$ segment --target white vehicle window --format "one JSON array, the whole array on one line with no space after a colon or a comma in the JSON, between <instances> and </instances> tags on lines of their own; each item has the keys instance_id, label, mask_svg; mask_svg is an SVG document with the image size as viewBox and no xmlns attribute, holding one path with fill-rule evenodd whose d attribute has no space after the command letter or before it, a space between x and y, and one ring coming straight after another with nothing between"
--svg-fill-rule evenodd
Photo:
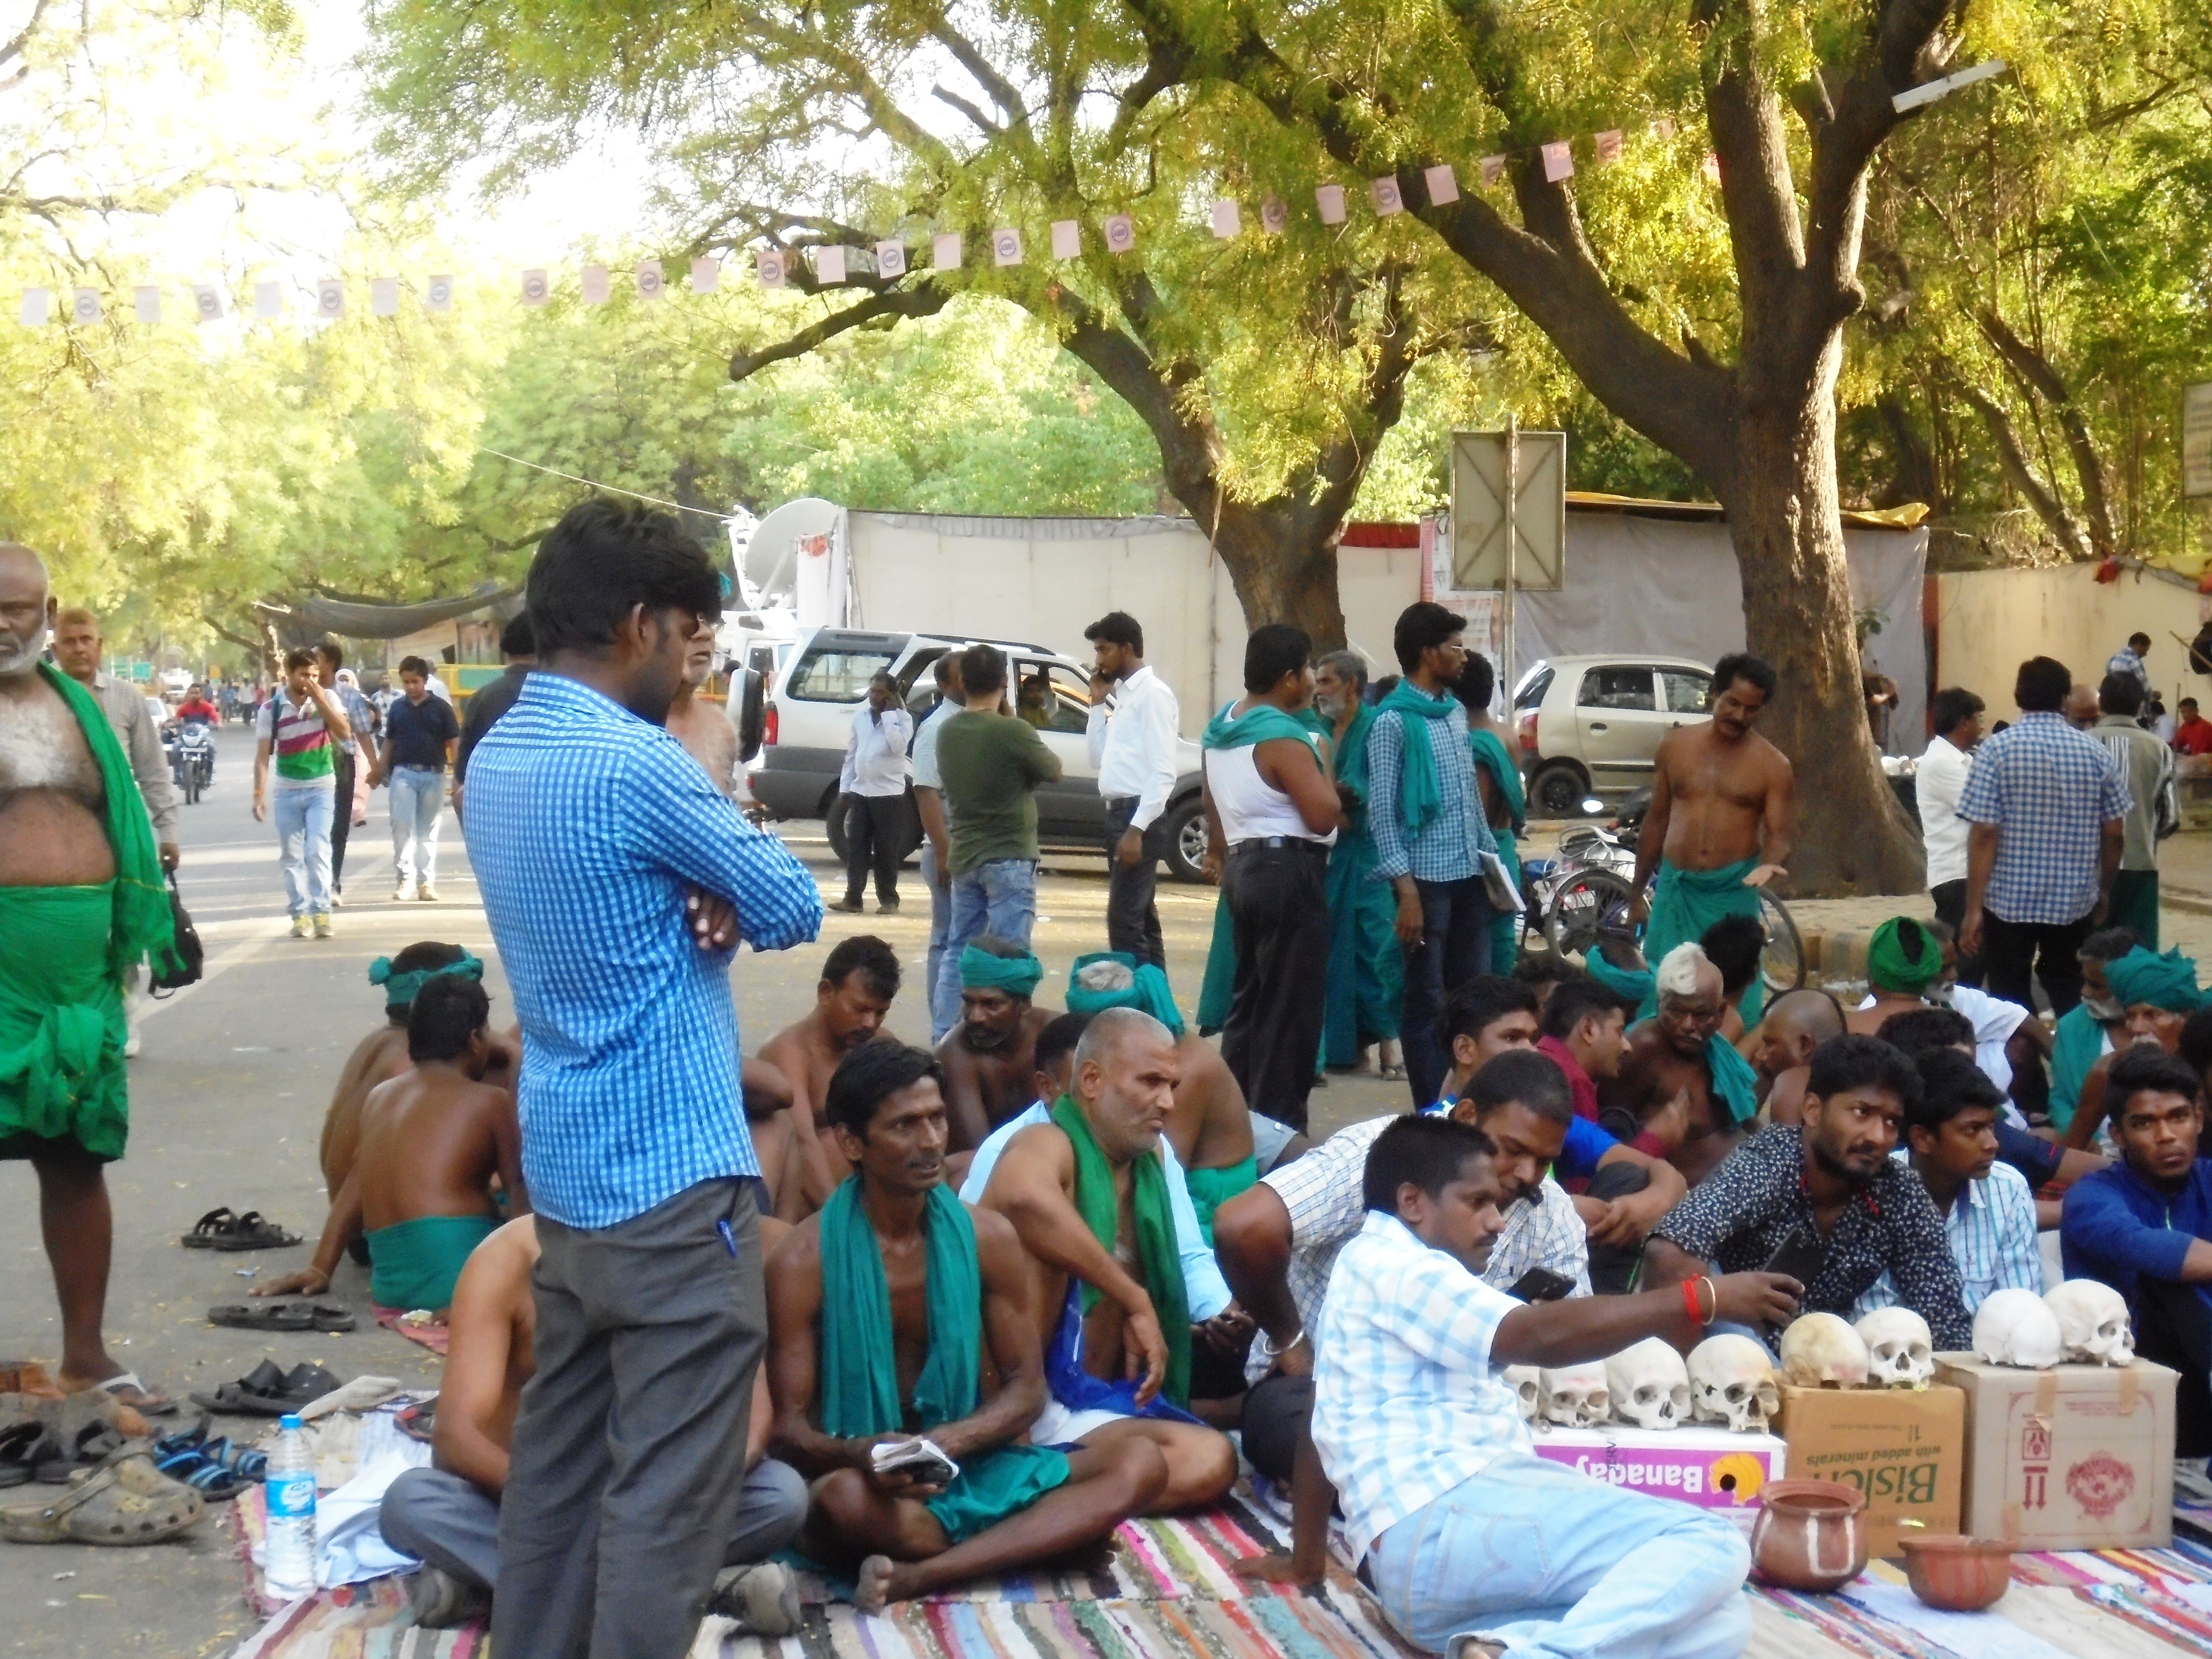
<instances>
[{"instance_id":1,"label":"white vehicle window","mask_svg":"<svg viewBox=\"0 0 2212 1659\"><path fill-rule=\"evenodd\" d=\"M1709 711L1711 676L1691 671L1662 667L1658 672L1664 708L1667 712L1704 714Z\"/></svg>"},{"instance_id":2,"label":"white vehicle window","mask_svg":"<svg viewBox=\"0 0 2212 1659\"><path fill-rule=\"evenodd\" d=\"M1016 714L1042 731L1080 735L1085 729L1088 706L1087 688L1059 665L1026 659L1017 662Z\"/></svg>"},{"instance_id":3,"label":"white vehicle window","mask_svg":"<svg viewBox=\"0 0 2212 1659\"><path fill-rule=\"evenodd\" d=\"M1651 670L1643 666L1602 666L1586 671L1577 697L1577 707L1626 710L1655 710Z\"/></svg>"},{"instance_id":4,"label":"white vehicle window","mask_svg":"<svg viewBox=\"0 0 2212 1659\"><path fill-rule=\"evenodd\" d=\"M864 648L855 650L811 649L793 670L785 695L797 700L856 704L864 700L872 675L890 668L895 656L890 649Z\"/></svg>"}]
</instances>

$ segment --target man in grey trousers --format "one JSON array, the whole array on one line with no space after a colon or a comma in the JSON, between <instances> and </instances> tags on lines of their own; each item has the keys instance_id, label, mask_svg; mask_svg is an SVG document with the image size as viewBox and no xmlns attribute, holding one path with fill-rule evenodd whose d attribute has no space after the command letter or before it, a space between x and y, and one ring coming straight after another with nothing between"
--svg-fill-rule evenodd
<instances>
[{"instance_id":1,"label":"man in grey trousers","mask_svg":"<svg viewBox=\"0 0 2212 1659\"><path fill-rule=\"evenodd\" d=\"M814 878L777 840L749 825L663 726L694 643L720 619L720 581L705 552L668 514L595 499L574 507L539 545L526 585L540 665L470 759L465 835L494 939L514 997L525 1049L517 1097L540 1256L533 1273L536 1371L523 1391L501 1508L492 1647L504 1659L679 1659L689 1649L736 1522L744 1476L746 1414L767 1328L752 1180L761 1173L745 1127L729 975L736 943L781 950L816 937L823 911Z\"/></svg>"}]
</instances>

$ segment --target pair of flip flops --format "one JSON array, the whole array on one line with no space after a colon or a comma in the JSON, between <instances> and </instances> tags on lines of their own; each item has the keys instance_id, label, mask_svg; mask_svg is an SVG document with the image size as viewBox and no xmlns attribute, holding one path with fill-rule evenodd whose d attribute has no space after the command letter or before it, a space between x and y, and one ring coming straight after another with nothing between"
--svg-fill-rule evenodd
<instances>
[{"instance_id":1,"label":"pair of flip flops","mask_svg":"<svg viewBox=\"0 0 2212 1659\"><path fill-rule=\"evenodd\" d=\"M204 1512L204 1501L198 1492L159 1471L143 1442L131 1442L108 1455L95 1468L73 1477L66 1492L49 1502L0 1509L0 1538L14 1543L40 1544L70 1541L110 1546L149 1544L172 1538L188 1529Z\"/></svg>"},{"instance_id":2,"label":"pair of flip flops","mask_svg":"<svg viewBox=\"0 0 2212 1659\"><path fill-rule=\"evenodd\" d=\"M192 1402L208 1411L223 1413L276 1417L298 1412L302 1407L343 1386L343 1381L321 1365L304 1362L287 1372L264 1359L244 1377L220 1385L212 1394L193 1393Z\"/></svg>"},{"instance_id":3,"label":"pair of flip flops","mask_svg":"<svg viewBox=\"0 0 2212 1659\"><path fill-rule=\"evenodd\" d=\"M61 1486L81 1470L94 1468L132 1442L131 1429L143 1427L143 1419L118 1407L111 1399L95 1389L63 1397L0 1395L0 1489L37 1482Z\"/></svg>"},{"instance_id":4,"label":"pair of flip flops","mask_svg":"<svg viewBox=\"0 0 2212 1659\"><path fill-rule=\"evenodd\" d=\"M230 1251L243 1251L295 1246L303 1242L301 1237L270 1222L255 1210L240 1216L226 1206L206 1212L195 1224L191 1231L179 1239L184 1248Z\"/></svg>"},{"instance_id":5,"label":"pair of flip flops","mask_svg":"<svg viewBox=\"0 0 2212 1659\"><path fill-rule=\"evenodd\" d=\"M343 1304L307 1301L272 1301L221 1305L208 1309L209 1322L216 1326L266 1332L295 1332L343 1333L356 1329L355 1312Z\"/></svg>"},{"instance_id":6,"label":"pair of flip flops","mask_svg":"<svg viewBox=\"0 0 2212 1659\"><path fill-rule=\"evenodd\" d=\"M155 1442L151 1453L156 1469L213 1502L228 1501L261 1480L266 1474L267 1455L258 1449L235 1446L225 1437L209 1437L209 1419L202 1419L193 1429Z\"/></svg>"}]
</instances>

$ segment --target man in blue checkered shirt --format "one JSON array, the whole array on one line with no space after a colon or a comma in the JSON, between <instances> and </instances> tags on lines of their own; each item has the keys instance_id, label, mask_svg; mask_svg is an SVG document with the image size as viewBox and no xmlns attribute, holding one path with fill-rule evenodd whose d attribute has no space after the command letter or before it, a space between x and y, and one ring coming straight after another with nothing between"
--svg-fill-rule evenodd
<instances>
[{"instance_id":1,"label":"man in blue checkered shirt","mask_svg":"<svg viewBox=\"0 0 2212 1659\"><path fill-rule=\"evenodd\" d=\"M745 1472L746 1410L767 1332L750 1147L741 1098L729 955L740 937L757 949L783 949L815 938L823 911L813 878L776 840L750 827L663 726L694 641L720 618L720 580L705 552L668 515L594 499L574 507L538 546L527 586L540 659L508 712L471 753L465 832L492 932L514 996L525 1046L519 1089L525 1176L538 1220L534 1376L522 1401L502 1510L493 1642L504 1659L595 1653L676 1656L689 1649L732 1530Z\"/></svg>"},{"instance_id":2,"label":"man in blue checkered shirt","mask_svg":"<svg viewBox=\"0 0 2212 1659\"><path fill-rule=\"evenodd\" d=\"M2033 1007L2032 978L2040 980L2056 1014L2063 1017L2081 1000L2080 949L2090 931L2105 919L2110 888L2121 861L2130 796L2117 764L2100 742L2069 725L2059 711L2073 684L2066 665L2045 656L2021 664L2014 694L2022 718L1977 747L1956 813L1969 823L1967 890L1958 942L1961 957L1983 957L1987 989L1996 997Z\"/></svg>"}]
</instances>

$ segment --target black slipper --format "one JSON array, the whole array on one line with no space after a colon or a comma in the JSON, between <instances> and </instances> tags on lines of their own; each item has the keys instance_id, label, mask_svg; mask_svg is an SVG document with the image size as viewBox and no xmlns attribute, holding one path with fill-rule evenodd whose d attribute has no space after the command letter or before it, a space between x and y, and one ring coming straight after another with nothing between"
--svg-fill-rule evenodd
<instances>
[{"instance_id":1,"label":"black slipper","mask_svg":"<svg viewBox=\"0 0 2212 1659\"><path fill-rule=\"evenodd\" d=\"M226 1206L209 1212L196 1223L191 1232L180 1237L180 1243L186 1248L234 1252L295 1246L303 1242L301 1237L267 1221L257 1210L239 1216Z\"/></svg>"},{"instance_id":2,"label":"black slipper","mask_svg":"<svg viewBox=\"0 0 2212 1659\"><path fill-rule=\"evenodd\" d=\"M312 1305L313 1328L318 1332L333 1334L354 1331L356 1328L356 1318L354 1311L343 1304L316 1303Z\"/></svg>"},{"instance_id":3,"label":"black slipper","mask_svg":"<svg viewBox=\"0 0 2212 1659\"><path fill-rule=\"evenodd\" d=\"M317 1329L315 1310L311 1304L301 1302L285 1303L267 1301L254 1304L225 1304L209 1308L207 1316L211 1325L258 1331L300 1332Z\"/></svg>"}]
</instances>

